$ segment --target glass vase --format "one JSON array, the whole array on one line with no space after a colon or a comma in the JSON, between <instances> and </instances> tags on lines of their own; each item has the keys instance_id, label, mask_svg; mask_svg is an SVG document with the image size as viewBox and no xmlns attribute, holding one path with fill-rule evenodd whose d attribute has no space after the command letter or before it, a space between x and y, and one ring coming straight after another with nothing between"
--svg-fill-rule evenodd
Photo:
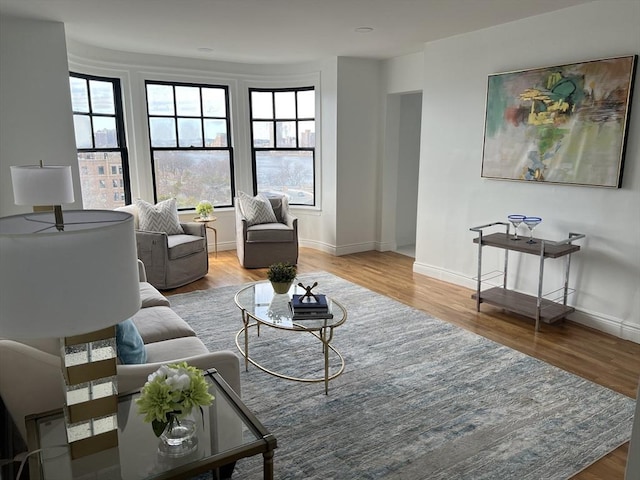
<instances>
[{"instance_id":1,"label":"glass vase","mask_svg":"<svg viewBox=\"0 0 640 480\"><path fill-rule=\"evenodd\" d=\"M181 419L175 418L167 424L166 428L160 436L159 453L164 456L176 458L187 455L197 449L198 445L198 440L196 428L197 424L192 414L190 414Z\"/></svg>"}]
</instances>

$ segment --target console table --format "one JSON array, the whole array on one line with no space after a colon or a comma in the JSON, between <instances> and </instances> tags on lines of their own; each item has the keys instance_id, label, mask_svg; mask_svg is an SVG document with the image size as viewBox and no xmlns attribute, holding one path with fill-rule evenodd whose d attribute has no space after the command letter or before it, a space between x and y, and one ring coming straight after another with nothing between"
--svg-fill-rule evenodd
<instances>
[{"instance_id":1,"label":"console table","mask_svg":"<svg viewBox=\"0 0 640 480\"><path fill-rule=\"evenodd\" d=\"M518 241L514 241L510 233L510 224L505 222L495 222L469 229L479 235L472 241L478 244L478 272L476 293L471 296L476 300L477 311L480 312L480 303L486 303L501 307L512 312L535 319L535 332L539 331L540 322L552 323L563 318L576 309L567 305L567 299L570 292L569 285L569 276L571 255L580 250L580 246L572 243L586 236L582 234L569 232L569 237L558 241L554 241L538 238L534 238L535 243L528 243L525 236ZM538 282L537 295L528 295L507 288L507 278L509 250L539 256ZM505 249L504 271L498 273L503 276L502 286L481 290L483 281L482 266L483 246ZM564 282L562 287L547 294L543 294L544 263L547 258L556 259L561 257L565 259ZM505 227L505 232L486 233L486 229ZM546 297L558 292L558 298L551 299Z\"/></svg>"}]
</instances>

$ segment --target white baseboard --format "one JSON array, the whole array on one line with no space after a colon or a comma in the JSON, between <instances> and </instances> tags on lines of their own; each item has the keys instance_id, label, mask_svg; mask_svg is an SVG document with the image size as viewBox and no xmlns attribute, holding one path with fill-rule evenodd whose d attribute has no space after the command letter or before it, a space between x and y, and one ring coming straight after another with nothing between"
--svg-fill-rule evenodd
<instances>
[{"instance_id":1,"label":"white baseboard","mask_svg":"<svg viewBox=\"0 0 640 480\"><path fill-rule=\"evenodd\" d=\"M597 312L576 309L576 311L567 317L571 321L612 335L627 340L640 344L640 325L632 324L621 319ZM471 289L476 290L477 285L476 281L464 275L449 271L436 267L414 261L413 272L443 281Z\"/></svg>"}]
</instances>

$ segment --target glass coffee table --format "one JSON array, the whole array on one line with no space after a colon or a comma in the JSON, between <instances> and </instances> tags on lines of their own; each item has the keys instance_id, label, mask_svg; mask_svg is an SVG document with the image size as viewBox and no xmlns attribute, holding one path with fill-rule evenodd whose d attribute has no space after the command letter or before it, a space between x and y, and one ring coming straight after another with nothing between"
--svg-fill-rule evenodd
<instances>
[{"instance_id":1,"label":"glass coffee table","mask_svg":"<svg viewBox=\"0 0 640 480\"><path fill-rule=\"evenodd\" d=\"M236 346L245 359L245 371L250 363L265 372L280 378L302 382L324 382L326 395L327 394L329 381L337 377L344 371L345 363L341 353L331 343L334 333L334 329L345 323L347 319L347 311L343 306L332 298L328 297L329 311L333 314L333 318L327 319L315 319L293 320L289 305L292 295L297 294L304 294L306 290L294 284L286 294L276 294L269 281L262 281L246 286L235 294L235 302L242 312L243 328L236 334ZM251 358L249 351L249 329L255 326L259 334L261 325L292 332L304 332L312 334L322 343L324 359L324 375L320 377L303 378L287 375L268 369ZM329 374L329 354L330 350L339 358L340 366L337 372ZM240 337L244 335L244 345L242 347Z\"/></svg>"},{"instance_id":2,"label":"glass coffee table","mask_svg":"<svg viewBox=\"0 0 640 480\"><path fill-rule=\"evenodd\" d=\"M29 450L44 449L40 454L29 457L29 471L31 480L114 479L130 480L149 479L189 479L201 473L220 470L229 474L238 459L263 454L263 474L265 480L273 480L273 456L277 443L275 437L269 433L216 371L211 369L204 374L210 383L210 392L215 398L211 406L203 409L203 423L199 423L198 434L198 449L183 457L172 458L161 455L158 450L159 440L154 434L150 424L143 421L143 415L138 414L135 401L140 393L119 396L118 411L118 447L72 460L66 442L64 418L62 410L28 416L26 420Z\"/></svg>"}]
</instances>

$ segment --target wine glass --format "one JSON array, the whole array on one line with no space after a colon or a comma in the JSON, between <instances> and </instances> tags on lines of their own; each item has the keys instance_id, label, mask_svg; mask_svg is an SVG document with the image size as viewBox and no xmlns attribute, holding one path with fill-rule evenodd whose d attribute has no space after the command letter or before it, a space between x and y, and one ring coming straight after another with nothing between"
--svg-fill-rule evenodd
<instances>
[{"instance_id":1,"label":"wine glass","mask_svg":"<svg viewBox=\"0 0 640 480\"><path fill-rule=\"evenodd\" d=\"M533 231L536 226L542 221L542 218L538 217L525 217L523 221L529 229L530 231L530 239L526 242L529 244L533 244L538 243L533 240Z\"/></svg>"},{"instance_id":2,"label":"wine glass","mask_svg":"<svg viewBox=\"0 0 640 480\"><path fill-rule=\"evenodd\" d=\"M515 233L513 238L511 240L517 241L521 239L518 236L517 230L519 225L523 222L525 218L528 218L524 215L515 214L511 215L508 215L508 219L514 226Z\"/></svg>"}]
</instances>

